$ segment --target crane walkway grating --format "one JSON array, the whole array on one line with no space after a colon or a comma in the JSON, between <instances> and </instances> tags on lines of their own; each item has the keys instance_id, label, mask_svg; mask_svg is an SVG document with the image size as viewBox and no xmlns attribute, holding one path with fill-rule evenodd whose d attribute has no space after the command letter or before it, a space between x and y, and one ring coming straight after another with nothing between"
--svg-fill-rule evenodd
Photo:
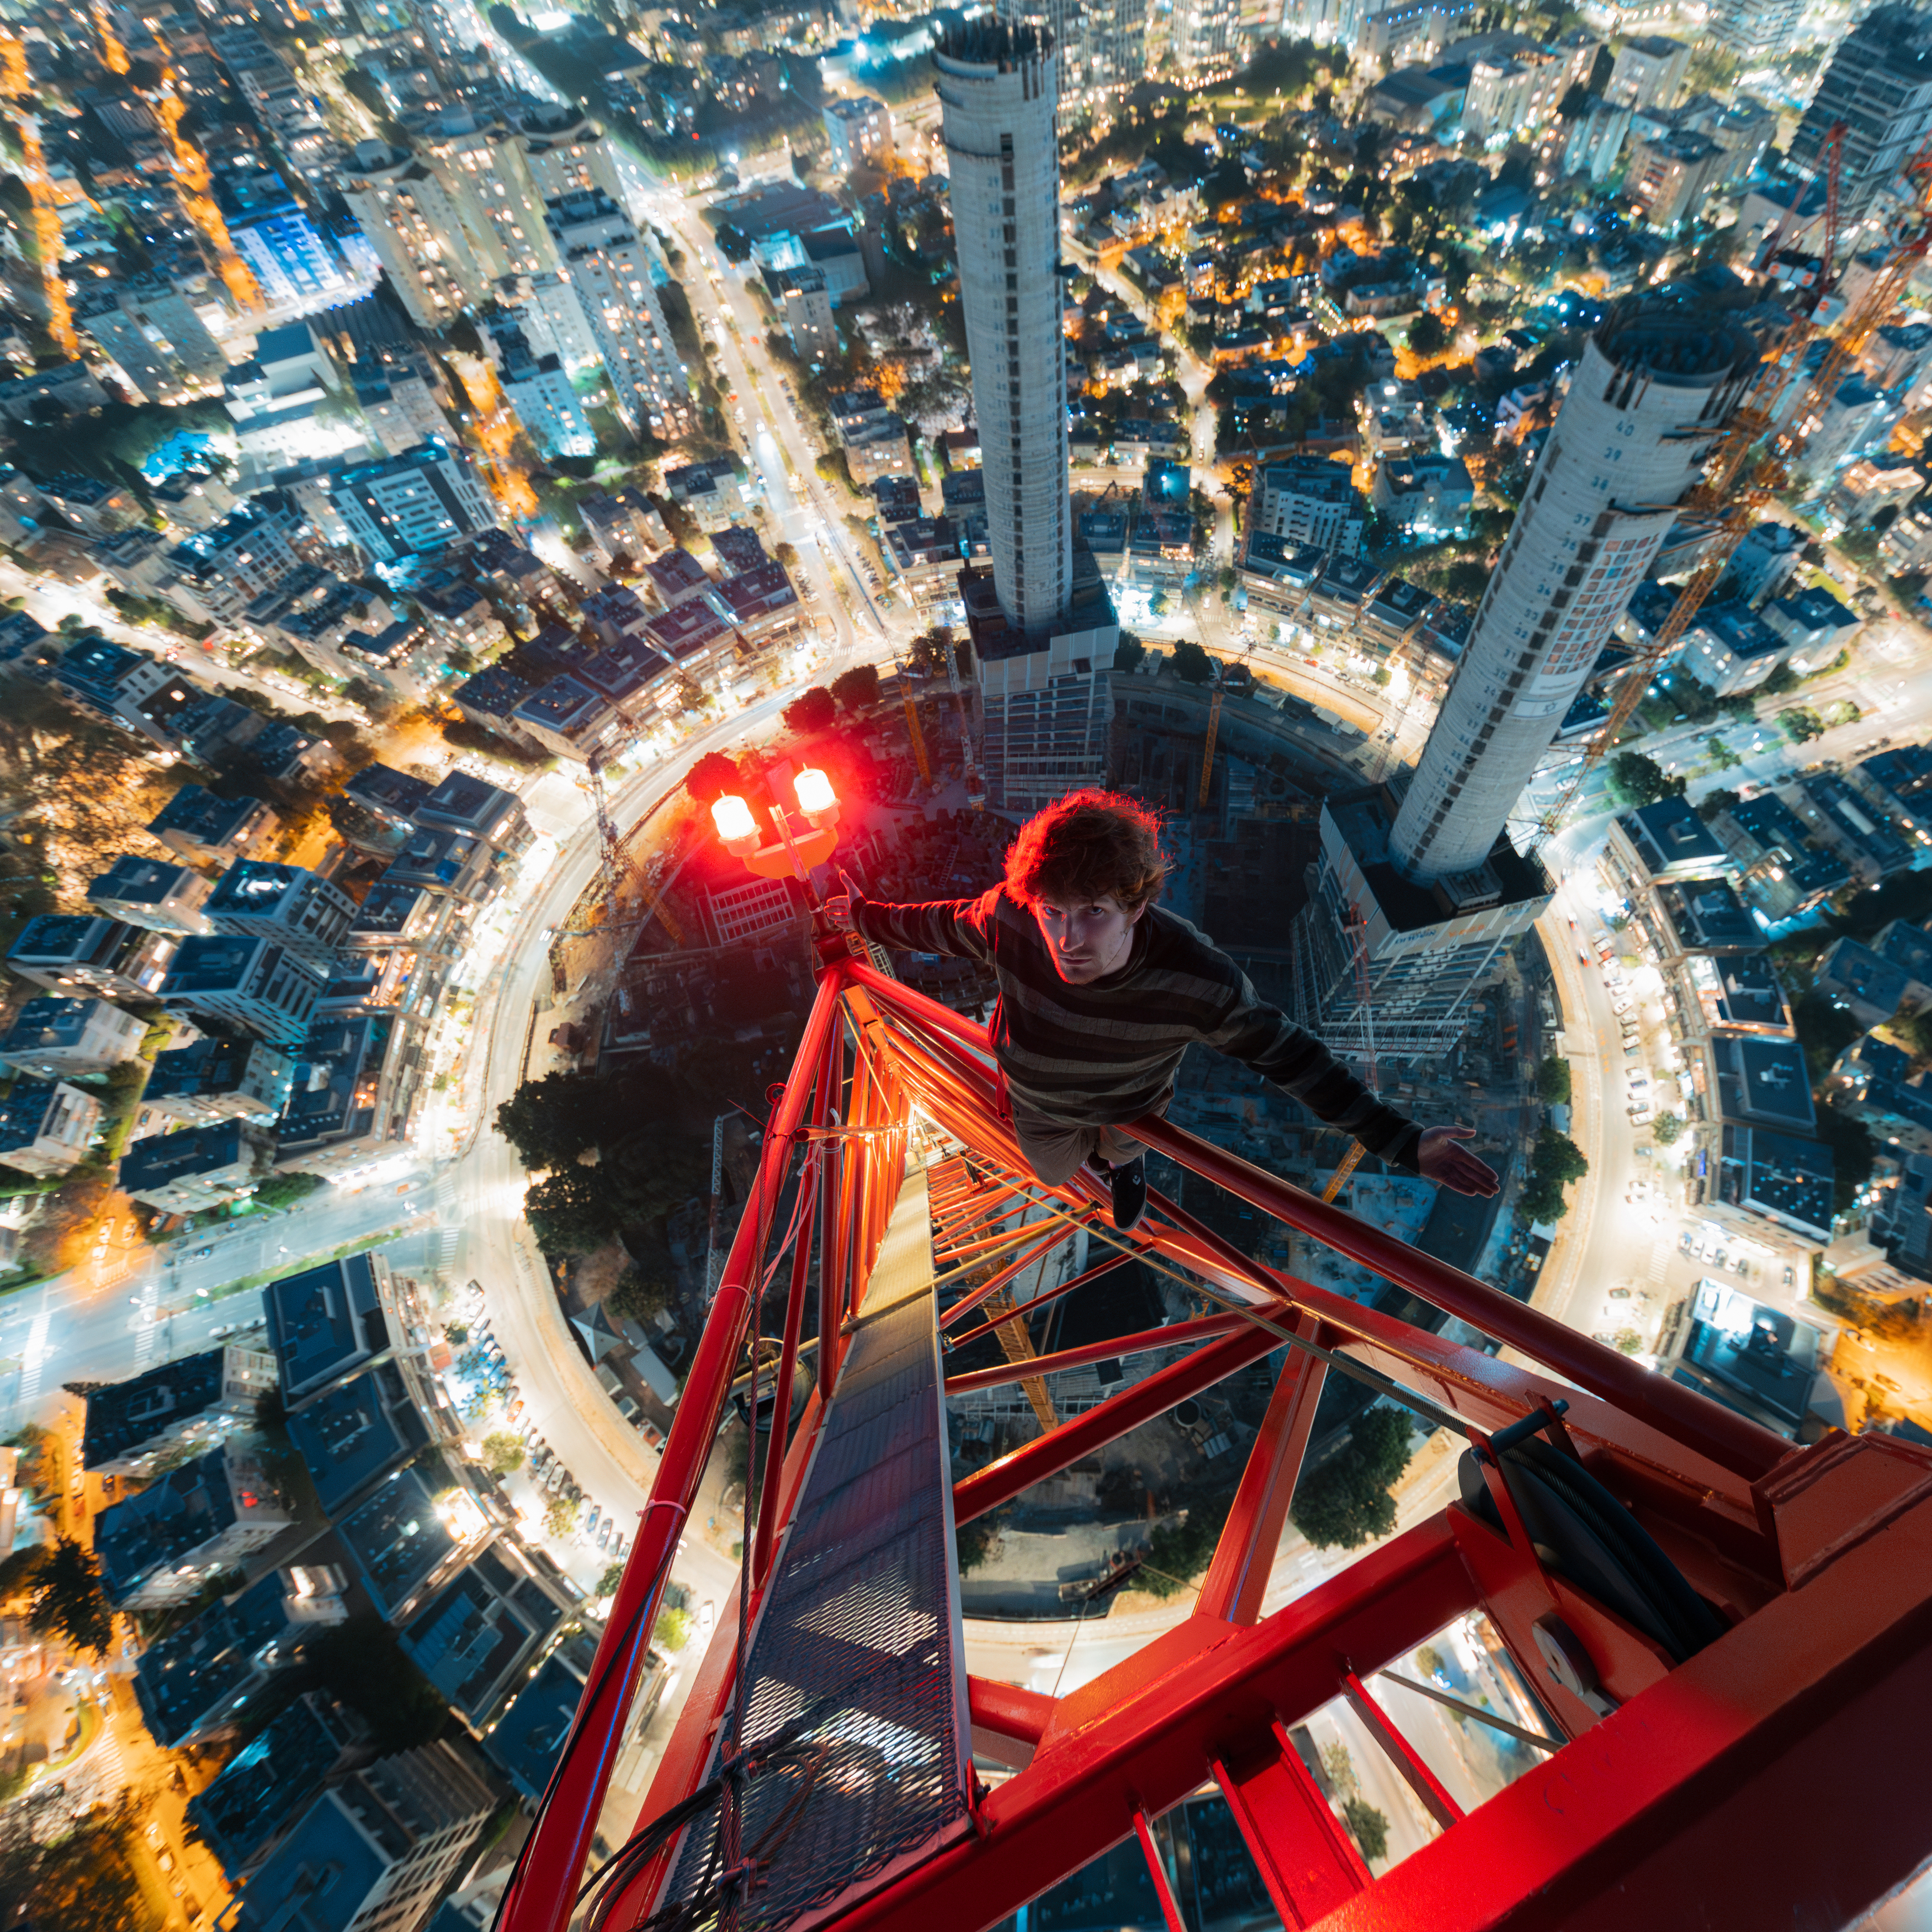
<instances>
[{"instance_id":1,"label":"crane walkway grating","mask_svg":"<svg viewBox=\"0 0 1932 1932\"><path fill-rule=\"evenodd\" d=\"M818 1923L968 1828L970 1750L948 1449L938 1343L926 1175L908 1176L886 1232L772 1581L748 1637L744 1744L754 1750L783 1736L783 1748L744 1780L740 1854L760 1868L736 1916L738 1932L790 1932ZM702 1898L724 1864L716 1810L687 1828L661 1904ZM722 1753L715 1744L707 1776L718 1774Z\"/></svg>"}]
</instances>

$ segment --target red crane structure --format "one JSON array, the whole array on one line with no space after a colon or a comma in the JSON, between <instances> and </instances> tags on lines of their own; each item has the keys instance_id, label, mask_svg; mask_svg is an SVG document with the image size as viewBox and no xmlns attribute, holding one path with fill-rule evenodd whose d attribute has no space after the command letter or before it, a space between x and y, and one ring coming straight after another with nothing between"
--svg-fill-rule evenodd
<instances>
[{"instance_id":1,"label":"red crane structure","mask_svg":"<svg viewBox=\"0 0 1932 1932\"><path fill-rule=\"evenodd\" d=\"M1204 1788L1218 1788L1282 1924L1339 1932L1849 1925L1932 1860L1932 1817L1910 1763L1932 1722L1932 1452L1889 1437L1827 1434L1802 1447L1192 1134L1152 1117L1132 1129L1191 1178L1292 1228L1458 1320L1454 1340L1262 1264L1156 1189L1142 1223L1121 1235L1093 1180L1043 1186L1019 1154L983 1029L887 978L830 939L793 1071L772 1093L759 1168L580 1701L500 1912L500 1930L983 1932L1114 1848L1139 1846L1168 1932L1187 1932L1162 1818ZM1155 1418L1264 1363L1273 1366L1266 1412L1192 1609L1087 1683L1053 1696L968 1672L954 1532ZM1270 1610L1267 1590L1322 1390L1339 1374L1464 1440L1451 1499ZM805 1407L754 1400L741 1580L694 1676L642 1809L606 1802L614 1763L634 1731L647 1642L735 1382L788 1390L814 1330L820 1346ZM1526 1694L1534 1762L1478 1806L1459 1804L1410 1740L1381 1671L1474 1612L1485 1615ZM1084 1240L1087 1264L1018 1314L1131 1260L1186 1282L1195 1312L1162 1328L949 1376L948 1351L988 1325L985 1303L1066 1240ZM1346 1700L1427 1816L1435 1835L1374 1876L1294 1733L1336 1698ZM944 1407L948 1394L1070 1372L1102 1359L1137 1364L1111 1394L954 1481Z\"/></svg>"}]
</instances>

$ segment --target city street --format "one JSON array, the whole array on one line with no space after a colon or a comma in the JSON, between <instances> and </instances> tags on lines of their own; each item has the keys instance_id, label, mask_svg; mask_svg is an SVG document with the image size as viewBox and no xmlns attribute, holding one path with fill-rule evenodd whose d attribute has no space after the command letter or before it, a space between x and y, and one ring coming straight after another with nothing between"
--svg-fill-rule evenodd
<instances>
[{"instance_id":1,"label":"city street","mask_svg":"<svg viewBox=\"0 0 1932 1932\"><path fill-rule=\"evenodd\" d=\"M66 1382L112 1382L215 1343L214 1329L254 1322L262 1313L259 1294L220 1292L227 1285L296 1270L308 1258L406 1226L418 1212L414 1196L397 1191L420 1183L387 1179L355 1190L322 1190L292 1208L179 1238L162 1248L139 1250L140 1266L124 1271L79 1270L0 1296L0 1432L44 1416Z\"/></svg>"}]
</instances>

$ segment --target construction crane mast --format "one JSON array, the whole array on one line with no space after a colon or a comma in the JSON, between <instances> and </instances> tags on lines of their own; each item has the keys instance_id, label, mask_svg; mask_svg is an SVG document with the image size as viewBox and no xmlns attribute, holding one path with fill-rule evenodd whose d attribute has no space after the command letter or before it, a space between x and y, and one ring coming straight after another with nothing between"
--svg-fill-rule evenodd
<instances>
[{"instance_id":1,"label":"construction crane mast","mask_svg":"<svg viewBox=\"0 0 1932 1932\"><path fill-rule=\"evenodd\" d=\"M22 170L30 194L36 250L41 274L50 335L64 355L77 357L80 348L61 266L64 236L44 156L38 117L31 110L32 88L22 44L11 34L0 34L0 90L13 106L16 136L22 154Z\"/></svg>"},{"instance_id":2,"label":"construction crane mast","mask_svg":"<svg viewBox=\"0 0 1932 1932\"><path fill-rule=\"evenodd\" d=\"M1788 478L1790 459L1810 432L1810 412L1819 399L1828 397L1900 298L1914 270L1932 248L1932 145L1910 166L1921 186L1913 228L1894 245L1884 268L1862 293L1828 344L1817 370L1808 381L1802 376L1802 358L1815 332L1815 308L1775 362L1766 364L1754 393L1740 408L1714 452L1707 476L1685 507L1714 518L1717 527L1701 562L1685 584L1666 618L1625 673L1608 717L1586 748L1576 773L1560 800L1539 822L1540 840L1554 836L1590 775L1609 752L1648 688L1651 678L1682 638L1722 576L1742 538ZM1783 412L1781 426L1772 431L1772 416L1792 358L1801 363L1802 393Z\"/></svg>"},{"instance_id":3,"label":"construction crane mast","mask_svg":"<svg viewBox=\"0 0 1932 1932\"><path fill-rule=\"evenodd\" d=\"M910 685L910 664L902 667L896 666L899 680L902 705L914 761L922 782L929 786L932 782L932 771L928 754Z\"/></svg>"},{"instance_id":4,"label":"construction crane mast","mask_svg":"<svg viewBox=\"0 0 1932 1932\"><path fill-rule=\"evenodd\" d=\"M683 944L686 934L670 910L631 857L612 817L603 777L604 754L595 752L587 762L586 772L598 832L601 866L598 890L608 911L615 912L622 886L627 880L634 884L643 898L644 910L635 922L640 928L656 916L677 944ZM595 931L610 932L632 922L608 920Z\"/></svg>"},{"instance_id":5,"label":"construction crane mast","mask_svg":"<svg viewBox=\"0 0 1932 1932\"><path fill-rule=\"evenodd\" d=\"M1206 809L1209 801L1220 717L1225 694L1218 683L1212 693L1202 756L1202 769L1196 800L1196 811Z\"/></svg>"}]
</instances>

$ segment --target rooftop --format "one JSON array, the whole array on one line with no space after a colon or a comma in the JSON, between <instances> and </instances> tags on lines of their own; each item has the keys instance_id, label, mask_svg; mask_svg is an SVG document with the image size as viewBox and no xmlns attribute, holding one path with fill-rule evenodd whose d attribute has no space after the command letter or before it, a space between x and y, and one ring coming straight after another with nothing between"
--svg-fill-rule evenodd
<instances>
[{"instance_id":1,"label":"rooftop","mask_svg":"<svg viewBox=\"0 0 1932 1932\"><path fill-rule=\"evenodd\" d=\"M188 1802L186 1816L232 1878L288 1823L336 1763L350 1736L346 1724L325 1715L327 1707L320 1696L312 1693L288 1706L228 1762L214 1780Z\"/></svg>"},{"instance_id":2,"label":"rooftop","mask_svg":"<svg viewBox=\"0 0 1932 1932\"><path fill-rule=\"evenodd\" d=\"M357 1564L369 1594L386 1618L393 1616L458 1547L434 1507L434 1494L419 1463L392 1472L358 1508L337 1525L338 1535ZM444 1484L448 1479L439 1462L430 1466Z\"/></svg>"},{"instance_id":3,"label":"rooftop","mask_svg":"<svg viewBox=\"0 0 1932 1932\"><path fill-rule=\"evenodd\" d=\"M1726 850L1682 796L1662 799L1617 818L1618 826L1630 842L1652 879L1715 874L1722 871L1726 862Z\"/></svg>"},{"instance_id":4,"label":"rooftop","mask_svg":"<svg viewBox=\"0 0 1932 1932\"><path fill-rule=\"evenodd\" d=\"M91 1390L86 1396L82 1446L82 1466L91 1468L115 1460L178 1420L198 1414L220 1399L224 1383L224 1348L219 1346L152 1368L130 1379Z\"/></svg>"},{"instance_id":5,"label":"rooftop","mask_svg":"<svg viewBox=\"0 0 1932 1932\"><path fill-rule=\"evenodd\" d=\"M118 858L109 871L89 884L88 897L98 902L154 906L164 903L194 875L182 866L128 854Z\"/></svg>"},{"instance_id":6,"label":"rooftop","mask_svg":"<svg viewBox=\"0 0 1932 1932\"><path fill-rule=\"evenodd\" d=\"M157 1570L167 1568L224 1531L236 1518L228 1473L229 1450L219 1448L156 1478L147 1488L102 1511L97 1518L94 1546L100 1564L103 1586L111 1603L120 1604Z\"/></svg>"},{"instance_id":7,"label":"rooftop","mask_svg":"<svg viewBox=\"0 0 1932 1932\"><path fill-rule=\"evenodd\" d=\"M388 1328L380 1306L374 1267L366 1256L356 1256L274 1281L264 1292L269 1344L278 1358L284 1396L292 1403L391 1344Z\"/></svg>"},{"instance_id":8,"label":"rooftop","mask_svg":"<svg viewBox=\"0 0 1932 1932\"><path fill-rule=\"evenodd\" d=\"M1681 879L1658 884L1658 902L1684 952L1746 952L1764 944L1764 935L1726 879Z\"/></svg>"},{"instance_id":9,"label":"rooftop","mask_svg":"<svg viewBox=\"0 0 1932 1932\"><path fill-rule=\"evenodd\" d=\"M287 1628L284 1586L279 1576L272 1574L239 1594L211 1604L188 1623L150 1645L136 1666L134 1690L152 1734L164 1748L171 1747L194 1730L202 1718L219 1710L249 1678L257 1654Z\"/></svg>"},{"instance_id":10,"label":"rooftop","mask_svg":"<svg viewBox=\"0 0 1932 1932\"><path fill-rule=\"evenodd\" d=\"M1815 1119L1809 1078L1803 1052L1795 1041L1718 1031L1712 1036L1711 1050L1718 1076L1719 1111L1725 1122L1804 1133L1811 1130Z\"/></svg>"},{"instance_id":11,"label":"rooftop","mask_svg":"<svg viewBox=\"0 0 1932 1932\"><path fill-rule=\"evenodd\" d=\"M316 1400L288 1419L289 1434L311 1474L322 1508L333 1516L394 1462L427 1444L430 1436L394 1362L385 1362Z\"/></svg>"}]
</instances>

